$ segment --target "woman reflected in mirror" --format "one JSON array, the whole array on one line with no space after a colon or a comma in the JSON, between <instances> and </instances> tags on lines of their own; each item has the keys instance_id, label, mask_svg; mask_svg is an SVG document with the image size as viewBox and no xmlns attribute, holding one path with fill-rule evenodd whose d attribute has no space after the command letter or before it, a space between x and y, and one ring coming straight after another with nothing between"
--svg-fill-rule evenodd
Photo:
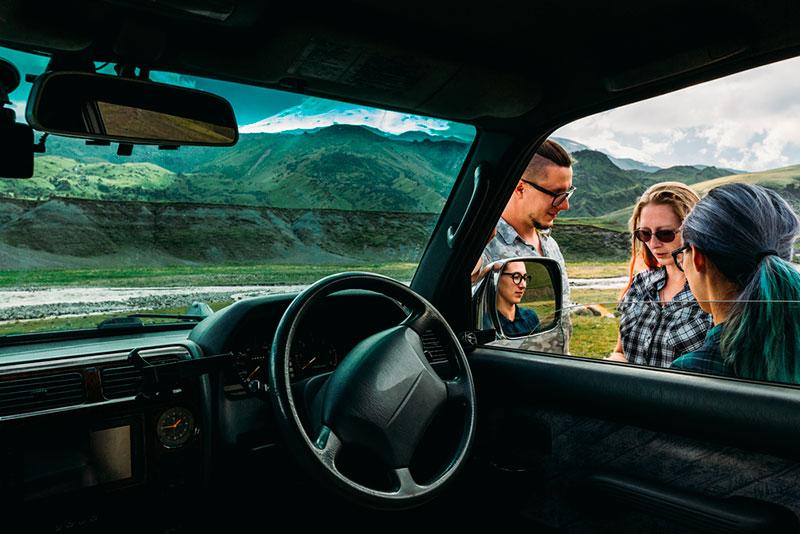
<instances>
[{"instance_id":1,"label":"woman reflected in mirror","mask_svg":"<svg viewBox=\"0 0 800 534\"><path fill-rule=\"evenodd\" d=\"M711 326L711 317L700 308L687 283L684 273L676 266L671 253L683 245L683 227L684 219L699 199L698 195L686 185L676 182L663 182L652 186L644 192L635 206L629 222L631 233L631 253L628 284L619 303L620 321L618 341L614 351L605 359L655 367L669 367L675 359L702 346L706 333Z\"/></svg>"},{"instance_id":2,"label":"woman reflected in mirror","mask_svg":"<svg viewBox=\"0 0 800 534\"><path fill-rule=\"evenodd\" d=\"M714 327L709 331L702 347L678 359L672 364L673 368L760 380L793 383L800 383L800 323L797 312L800 301L800 273L792 262L794 242L800 230L800 222L791 207L776 192L756 185L744 184L728 184L711 190L694 208L684 223L684 246L674 252L676 264L685 272L690 286L704 310L713 316Z\"/></svg>"},{"instance_id":3,"label":"woman reflected in mirror","mask_svg":"<svg viewBox=\"0 0 800 534\"><path fill-rule=\"evenodd\" d=\"M535 332L541 323L535 311L519 305L524 295L531 277L527 272L525 263L521 261L506 263L499 277L497 285L497 309L502 331L508 337L517 337L529 335Z\"/></svg>"}]
</instances>

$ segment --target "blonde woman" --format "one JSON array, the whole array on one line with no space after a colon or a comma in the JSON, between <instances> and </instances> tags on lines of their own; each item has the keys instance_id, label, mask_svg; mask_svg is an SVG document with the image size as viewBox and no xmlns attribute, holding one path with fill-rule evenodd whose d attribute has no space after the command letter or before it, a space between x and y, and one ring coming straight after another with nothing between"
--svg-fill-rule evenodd
<instances>
[{"instance_id":1,"label":"blonde woman","mask_svg":"<svg viewBox=\"0 0 800 534\"><path fill-rule=\"evenodd\" d=\"M629 222L631 233L631 257L629 271L629 282L618 307L621 314L618 342L615 350L606 359L656 367L669 367L676 358L700 348L711 325L711 317L700 308L687 283L685 275L676 265L670 253L684 245L681 234L683 221L699 199L698 195L687 186L677 182L663 182L652 186L643 194L635 206ZM643 265L646 269L634 276L637 265Z\"/></svg>"}]
</instances>

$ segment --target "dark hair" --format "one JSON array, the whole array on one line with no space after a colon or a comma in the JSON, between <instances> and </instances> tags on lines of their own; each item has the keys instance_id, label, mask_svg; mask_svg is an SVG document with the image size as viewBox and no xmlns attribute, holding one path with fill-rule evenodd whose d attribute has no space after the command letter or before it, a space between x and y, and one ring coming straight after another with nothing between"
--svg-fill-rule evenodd
<instances>
[{"instance_id":1,"label":"dark hair","mask_svg":"<svg viewBox=\"0 0 800 534\"><path fill-rule=\"evenodd\" d=\"M725 365L734 375L756 379L800 383L800 318L796 312L800 299L800 274L791 263L794 242L800 230L800 221L790 206L776 192L757 185L736 183L721 186L711 190L694 208L683 223L683 243L695 245L725 277L739 288L739 293L731 308L721 340L721 351Z\"/></svg>"},{"instance_id":2,"label":"dark hair","mask_svg":"<svg viewBox=\"0 0 800 534\"><path fill-rule=\"evenodd\" d=\"M573 162L573 161L569 153L559 144L553 140L547 139L538 148L535 154L561 167L571 167Z\"/></svg>"}]
</instances>

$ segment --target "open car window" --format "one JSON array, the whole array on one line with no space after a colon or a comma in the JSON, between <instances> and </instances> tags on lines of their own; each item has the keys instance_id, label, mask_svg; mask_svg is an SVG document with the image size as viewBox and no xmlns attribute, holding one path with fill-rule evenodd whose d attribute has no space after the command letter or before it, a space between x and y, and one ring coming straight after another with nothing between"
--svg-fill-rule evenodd
<instances>
[{"instance_id":1,"label":"open car window","mask_svg":"<svg viewBox=\"0 0 800 534\"><path fill-rule=\"evenodd\" d=\"M116 146L51 135L45 141L46 152L36 155L34 176L28 180L0 180L0 334L8 335L82 328L139 326L156 321L191 323L238 299L256 295L297 291L329 273L351 270L369 270L409 282L476 134L471 126L228 82L154 71L152 80L204 90L227 99L233 106L241 134L233 147L184 147L164 150L154 146L134 146L131 156L118 155ZM22 74L40 74L47 66L47 58L0 48L0 55L15 64ZM23 120L29 83L24 82L10 97L19 121ZM100 73L113 73L112 65L97 65Z\"/></svg>"},{"instance_id":2,"label":"open car window","mask_svg":"<svg viewBox=\"0 0 800 534\"><path fill-rule=\"evenodd\" d=\"M800 303L796 274L799 268L794 243L798 233L800 149L796 130L800 115L796 94L800 81L795 73L800 59L794 58L581 119L554 132L550 138L570 154L571 181L523 174L503 216L523 207L532 218L538 214L535 204L522 204L526 196L543 198L547 217L556 218L551 228L537 229L545 255L560 260L568 282L560 330L536 333L526 339L500 339L497 345L657 368L794 384L800 383L800 350L795 339ZM493 251L513 248L513 225L499 221ZM682 267L692 266L693 276L676 269L672 254L686 244L692 254ZM708 261L721 276L714 285L701 279ZM568 200L555 208L558 193L566 194L568 186L576 188ZM543 192L527 187L527 179L535 189L549 180L558 186ZM532 255L518 246L513 255ZM762 339L760 347L753 345L752 336ZM700 263L694 262L698 252L705 255Z\"/></svg>"}]
</instances>

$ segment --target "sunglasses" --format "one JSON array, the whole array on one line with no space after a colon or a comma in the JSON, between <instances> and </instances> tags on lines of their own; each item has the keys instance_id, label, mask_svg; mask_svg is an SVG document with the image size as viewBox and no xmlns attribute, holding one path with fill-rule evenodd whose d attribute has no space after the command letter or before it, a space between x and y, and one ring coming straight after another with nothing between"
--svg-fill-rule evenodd
<instances>
[{"instance_id":1,"label":"sunglasses","mask_svg":"<svg viewBox=\"0 0 800 534\"><path fill-rule=\"evenodd\" d=\"M657 230L656 232L646 229L638 229L633 232L635 238L644 243L648 243L654 235L660 242L667 243L673 242L680 231L680 229L674 230Z\"/></svg>"},{"instance_id":2,"label":"sunglasses","mask_svg":"<svg viewBox=\"0 0 800 534\"><path fill-rule=\"evenodd\" d=\"M574 194L576 187L572 186L566 191L559 193L554 192L540 186L530 181L521 178L521 181L525 182L535 189L552 197L553 197L552 206L557 207L564 203L566 201Z\"/></svg>"},{"instance_id":3,"label":"sunglasses","mask_svg":"<svg viewBox=\"0 0 800 534\"><path fill-rule=\"evenodd\" d=\"M528 274L524 274L517 272L513 272L511 273L502 273L503 276L510 276L514 284L519 285L524 280L526 284L530 282L532 277Z\"/></svg>"}]
</instances>

